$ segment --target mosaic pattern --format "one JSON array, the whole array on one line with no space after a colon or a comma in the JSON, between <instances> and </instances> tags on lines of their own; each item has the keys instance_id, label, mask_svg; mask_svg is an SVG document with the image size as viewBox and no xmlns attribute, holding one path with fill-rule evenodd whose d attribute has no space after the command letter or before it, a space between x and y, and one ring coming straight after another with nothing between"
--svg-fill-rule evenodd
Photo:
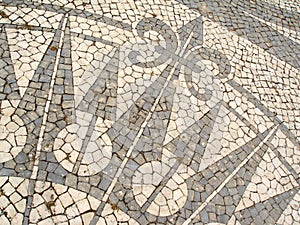
<instances>
[{"instance_id":1,"label":"mosaic pattern","mask_svg":"<svg viewBox=\"0 0 300 225\"><path fill-rule=\"evenodd\" d=\"M122 1L104 0L2 0L0 6L0 224L72 224L107 225L126 224L131 225L160 224L231 225L268 224L293 225L300 224L300 61L300 0L283 1L275 0L210 0L200 1L192 0Z\"/></svg>"}]
</instances>

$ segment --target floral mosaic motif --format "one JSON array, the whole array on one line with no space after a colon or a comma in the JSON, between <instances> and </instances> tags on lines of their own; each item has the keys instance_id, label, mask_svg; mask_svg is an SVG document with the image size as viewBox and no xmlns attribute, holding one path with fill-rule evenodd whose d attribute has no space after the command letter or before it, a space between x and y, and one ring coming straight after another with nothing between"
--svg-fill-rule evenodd
<instances>
[{"instance_id":1,"label":"floral mosaic motif","mask_svg":"<svg viewBox=\"0 0 300 225\"><path fill-rule=\"evenodd\" d=\"M0 3L0 110L0 224L246 224L298 224L300 220L299 207L299 164L300 160L299 135L299 55L299 6L298 2L256 1L156 1L63 1L55 0L12 1L8 0Z\"/></svg>"}]
</instances>

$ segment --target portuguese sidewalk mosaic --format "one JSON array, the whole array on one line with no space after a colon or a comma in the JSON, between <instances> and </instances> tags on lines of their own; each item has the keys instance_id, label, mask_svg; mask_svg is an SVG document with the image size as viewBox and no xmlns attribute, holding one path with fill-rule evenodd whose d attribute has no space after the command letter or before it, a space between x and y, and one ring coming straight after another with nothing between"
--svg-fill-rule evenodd
<instances>
[{"instance_id":1,"label":"portuguese sidewalk mosaic","mask_svg":"<svg viewBox=\"0 0 300 225\"><path fill-rule=\"evenodd\" d=\"M149 224L174 225L300 225L300 217L300 4L298 0L70 0L1 0L0 8L0 225L54 224L87 225L145 225Z\"/></svg>"}]
</instances>

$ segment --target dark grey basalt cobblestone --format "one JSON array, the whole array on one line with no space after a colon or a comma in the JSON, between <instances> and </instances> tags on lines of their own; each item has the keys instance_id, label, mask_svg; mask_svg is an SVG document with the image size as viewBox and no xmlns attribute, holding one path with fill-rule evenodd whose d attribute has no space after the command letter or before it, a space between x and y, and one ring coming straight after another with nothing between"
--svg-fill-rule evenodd
<instances>
[{"instance_id":1,"label":"dark grey basalt cobblestone","mask_svg":"<svg viewBox=\"0 0 300 225\"><path fill-rule=\"evenodd\" d=\"M300 218L299 166L300 162L300 98L299 67L300 45L299 0L287 1L268 0L198 1L191 0L149 1L51 0L47 1L3 0L0 5L0 224L87 224L92 225L141 224L223 224L231 225L266 224L299 224Z\"/></svg>"}]
</instances>

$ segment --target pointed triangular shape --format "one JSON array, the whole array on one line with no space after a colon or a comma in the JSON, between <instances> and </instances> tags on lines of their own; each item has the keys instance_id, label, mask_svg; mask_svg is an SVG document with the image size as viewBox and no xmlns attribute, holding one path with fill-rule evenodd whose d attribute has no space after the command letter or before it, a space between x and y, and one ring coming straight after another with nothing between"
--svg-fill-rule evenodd
<instances>
[{"instance_id":1,"label":"pointed triangular shape","mask_svg":"<svg viewBox=\"0 0 300 225\"><path fill-rule=\"evenodd\" d=\"M162 151L162 148L154 149L156 154L151 155L152 151L145 153L137 145L134 157L129 160L125 169L129 174L133 174L139 164L135 160L135 158L141 158L146 154L154 159L152 162L144 160L146 162L140 168L146 166L148 164L163 165L165 174L160 174L161 178L155 186L154 185L152 191L147 197L147 201L129 210L126 205L123 204L119 201L121 209L126 211L130 210L130 216L137 218L146 214L153 209L151 203L159 198L162 191L165 191L164 187L169 183L173 183L173 178L177 176L180 171L181 165L188 165L190 166L185 168L190 172L184 175L186 178L194 173L193 169L197 170L199 166L199 161L201 158L203 153L212 128L220 105L217 105L212 109L196 123L191 126L177 138L165 146L162 147L164 154L160 161L155 161L159 154L158 150ZM127 176L126 174L120 178L120 181L111 194L111 196L118 196L118 192L121 190L129 190L123 193L127 201L135 201L133 191L132 189L127 187L128 183L134 182L136 181L132 181L132 176ZM164 92L163 96L170 97L168 93L173 90L169 85L168 91ZM186 197L180 200L183 207ZM161 111L159 107L163 107L163 105L158 105L157 112ZM115 197L111 197L111 200L114 201ZM178 211L173 207L172 211ZM165 102L163 97L161 103ZM136 153L140 150L140 154ZM183 184L184 188L187 184ZM166 173L167 167L169 169Z\"/></svg>"},{"instance_id":2,"label":"pointed triangular shape","mask_svg":"<svg viewBox=\"0 0 300 225\"><path fill-rule=\"evenodd\" d=\"M115 121L116 103L116 95L117 77L119 56L119 52L116 48L109 54L110 60L98 75L95 71L94 76L96 79L89 89L86 92L86 94L79 103L75 110L79 110L83 112L86 112L99 117L105 122L111 122Z\"/></svg>"},{"instance_id":3,"label":"pointed triangular shape","mask_svg":"<svg viewBox=\"0 0 300 225\"><path fill-rule=\"evenodd\" d=\"M6 29L4 25L0 25L0 66L0 84L1 82L0 89L0 100L9 99L20 99L19 90L12 62L8 44L7 40Z\"/></svg>"},{"instance_id":4,"label":"pointed triangular shape","mask_svg":"<svg viewBox=\"0 0 300 225\"><path fill-rule=\"evenodd\" d=\"M58 62L58 66L53 88L52 100L51 103L48 118L48 122L58 124L55 133L53 130L53 125L49 126L46 126L46 133L44 137L44 144L51 142L51 139L56 137L57 133L71 122L71 116L74 110L74 98L73 79L71 59L71 46L70 33L69 22L67 22L62 42L62 50ZM52 121L54 117L56 121Z\"/></svg>"},{"instance_id":5,"label":"pointed triangular shape","mask_svg":"<svg viewBox=\"0 0 300 225\"><path fill-rule=\"evenodd\" d=\"M30 162L34 159L28 157L37 149L37 145L42 125L42 120L45 110L47 100L51 87L51 81L55 68L56 56L58 52L60 37L61 39L61 35L62 21L60 24L60 29L57 30L53 38L47 48L41 62L39 62L37 69L36 69L32 78L29 82L29 84L20 102L16 111L16 115L21 117L26 127L28 135L26 141L25 150L26 148L26 154L23 154L24 160ZM26 173L29 174L27 171L31 169L33 164L33 163L25 164L28 170L27 169ZM36 101L37 105L34 104ZM21 165L24 165L22 162Z\"/></svg>"},{"instance_id":6,"label":"pointed triangular shape","mask_svg":"<svg viewBox=\"0 0 300 225\"><path fill-rule=\"evenodd\" d=\"M294 197L299 191L299 187L275 196L266 200L266 201L259 203L255 204L255 205L240 211L236 212L235 215L237 219L242 225L255 224L276 224L276 222L280 217L287 206Z\"/></svg>"},{"instance_id":7,"label":"pointed triangular shape","mask_svg":"<svg viewBox=\"0 0 300 225\"><path fill-rule=\"evenodd\" d=\"M42 31L38 31L21 29L7 28L7 34L8 42L15 73L21 96L23 96L30 81L39 65L39 63L42 59L46 50L54 35L54 33Z\"/></svg>"},{"instance_id":8,"label":"pointed triangular shape","mask_svg":"<svg viewBox=\"0 0 300 225\"><path fill-rule=\"evenodd\" d=\"M266 145L259 146L270 134L270 129L263 133L259 134L253 139L247 143L217 162L199 173L198 177L191 186L191 190L188 192L193 196L202 196L196 200L201 202L196 203L193 197L189 200L192 202L191 206L193 209L198 208L200 204L204 202L208 196L213 195L212 199L207 204L194 219L194 221L202 220L204 224L212 222L227 223L234 212L235 208L239 201L257 166L262 159L262 156L267 149ZM251 154L253 154L251 158L247 159ZM212 215L211 218L215 218L209 220L210 216L208 215ZM205 222L202 218L206 218ZM214 193L217 189L217 193L213 194ZM195 183L199 181L199 184Z\"/></svg>"},{"instance_id":9,"label":"pointed triangular shape","mask_svg":"<svg viewBox=\"0 0 300 225\"><path fill-rule=\"evenodd\" d=\"M54 143L54 153L58 161L62 164L64 168L71 172L75 173L81 176L89 176L100 172L109 164L112 151L111 141L106 133L113 123L115 118L116 103L115 99L116 95L116 89L119 53L118 49L113 49L111 53L107 55L110 59L108 63L99 72L99 68L94 72L93 76L95 79L89 88L85 90L85 94L74 110L75 119L66 128L61 130ZM68 157L70 151L62 147L61 141L72 135L77 137L66 142L72 147L72 156ZM81 127L81 129L76 128Z\"/></svg>"},{"instance_id":10,"label":"pointed triangular shape","mask_svg":"<svg viewBox=\"0 0 300 225\"><path fill-rule=\"evenodd\" d=\"M176 85L176 92L174 95L174 101L168 129L164 142L166 144L177 137L189 127L197 121L204 115L212 108L222 100L223 96L223 92L220 88L220 80L215 77L213 73L209 68L208 63L196 58L194 63L196 63L200 71L193 71L186 66L184 70L182 69L178 79L174 81ZM188 57L193 57L193 54Z\"/></svg>"},{"instance_id":11,"label":"pointed triangular shape","mask_svg":"<svg viewBox=\"0 0 300 225\"><path fill-rule=\"evenodd\" d=\"M71 37L72 61L73 79L74 87L75 103L75 107L77 107L82 99L86 96L88 89L93 85L97 78L94 74L101 74L103 69L110 60L110 58L114 53L112 51L114 47L100 43L95 41L83 39L83 38L72 35ZM106 56L111 53L112 55Z\"/></svg>"},{"instance_id":12,"label":"pointed triangular shape","mask_svg":"<svg viewBox=\"0 0 300 225\"><path fill-rule=\"evenodd\" d=\"M182 165L189 165L191 171L198 171L199 167L199 160L202 156L207 143L207 139L208 139L215 121L216 116L219 110L220 105L218 104L213 108L205 115L198 121L190 127L183 133L177 138L164 146L165 150L169 151L171 155L175 156L177 160L170 170L167 175L164 175L157 188L152 193L148 198L146 203L143 206L141 210L144 212L150 207L150 205L158 196L163 187L165 187L175 173L178 172L178 168Z\"/></svg>"},{"instance_id":13,"label":"pointed triangular shape","mask_svg":"<svg viewBox=\"0 0 300 225\"><path fill-rule=\"evenodd\" d=\"M201 46L203 43L203 21L202 16L198 16L198 17L186 24L179 29L177 31L179 35L181 41L187 40L190 34L192 33L193 36L190 45L188 46L188 50L189 50L194 47Z\"/></svg>"},{"instance_id":14,"label":"pointed triangular shape","mask_svg":"<svg viewBox=\"0 0 300 225\"><path fill-rule=\"evenodd\" d=\"M216 120L220 107L221 103L217 105L209 111L199 120L187 129L176 138L164 146L168 150L178 157L183 164L188 165L195 171L198 171L200 166L200 161L203 156L204 151L206 147Z\"/></svg>"},{"instance_id":15,"label":"pointed triangular shape","mask_svg":"<svg viewBox=\"0 0 300 225\"><path fill-rule=\"evenodd\" d=\"M141 152L147 152L154 155L160 155L162 152L163 141L167 130L167 126L170 120L170 116L173 102L173 96L176 89L174 85L173 81L177 76L174 74L172 79L164 89L161 97L150 118L148 123L143 132L134 150L138 154Z\"/></svg>"},{"instance_id":16,"label":"pointed triangular shape","mask_svg":"<svg viewBox=\"0 0 300 225\"><path fill-rule=\"evenodd\" d=\"M112 141L113 146L113 150L112 161L115 163L110 163L105 169L104 173L108 180L112 180L115 178L115 174L124 161L127 162L125 157L129 157L129 161L126 163L131 172L138 164L132 161L131 157L134 158L132 152L135 156L138 151L131 152L133 151L132 146L138 150L142 151L142 149L139 149L135 142L138 135L142 135L139 132L143 130L146 131L143 128L144 124L148 124L149 116L152 110L156 109L158 113L161 109L161 106L167 106L163 104L160 106L159 103L161 101L156 102L159 96L163 98L161 99L169 98L168 94L173 92L169 90L164 92L163 93L164 85L168 82L167 78L172 70L172 65L169 65L162 73L153 84L148 87L145 91L138 99L130 108L130 109L119 118L108 131L108 135ZM131 180L131 177L121 176L122 182L119 183L119 186L128 184L124 180L125 178ZM129 196L134 200L132 194L131 196L132 189L122 187L122 190L128 190ZM118 192L118 188L114 188L111 194L111 196ZM140 208L138 213L141 213ZM102 208L98 210L101 211Z\"/></svg>"},{"instance_id":17,"label":"pointed triangular shape","mask_svg":"<svg viewBox=\"0 0 300 225\"><path fill-rule=\"evenodd\" d=\"M51 80L55 67L55 62L56 56L58 52L59 43L61 36L61 31L58 30L53 36L51 32L50 34L54 37L46 41L49 42L49 46L40 45L42 50L45 52L41 57L43 59L40 61L36 61L37 65L33 73L32 79L28 80L29 85L25 88L25 92L20 103L20 108L30 112L26 107L28 102L31 103L28 99L32 98L31 96L39 97L40 96L48 96L51 87L50 86ZM47 104L45 100L40 102L39 106L43 107ZM33 71L29 71L30 73ZM37 92L39 92L38 94L37 96ZM26 42L21 42L24 43Z\"/></svg>"},{"instance_id":18,"label":"pointed triangular shape","mask_svg":"<svg viewBox=\"0 0 300 225\"><path fill-rule=\"evenodd\" d=\"M255 137L255 133L251 129L248 122L240 115L224 105L223 104L218 113L214 127L206 148L205 152L201 161L200 171L206 168L235 150L242 146L253 138Z\"/></svg>"},{"instance_id":19,"label":"pointed triangular shape","mask_svg":"<svg viewBox=\"0 0 300 225\"><path fill-rule=\"evenodd\" d=\"M115 139L116 145L123 145L124 139L128 139L128 142L132 143L133 139L137 134L142 125L145 121L150 112L164 85L167 81L167 77L172 69L172 65L169 65L161 74L153 84L151 84L132 106L118 119L117 119L112 128L109 132L109 134L112 139ZM119 134L122 128L129 128L129 134L125 136ZM124 146L126 150L129 148L130 144Z\"/></svg>"},{"instance_id":20,"label":"pointed triangular shape","mask_svg":"<svg viewBox=\"0 0 300 225\"><path fill-rule=\"evenodd\" d=\"M256 170L256 171L247 187L239 204L237 207L236 211L239 211L249 207L260 202L267 200L267 199L285 192L299 185L292 175L276 156L270 148L269 148L263 157L263 159L260 163Z\"/></svg>"}]
</instances>

